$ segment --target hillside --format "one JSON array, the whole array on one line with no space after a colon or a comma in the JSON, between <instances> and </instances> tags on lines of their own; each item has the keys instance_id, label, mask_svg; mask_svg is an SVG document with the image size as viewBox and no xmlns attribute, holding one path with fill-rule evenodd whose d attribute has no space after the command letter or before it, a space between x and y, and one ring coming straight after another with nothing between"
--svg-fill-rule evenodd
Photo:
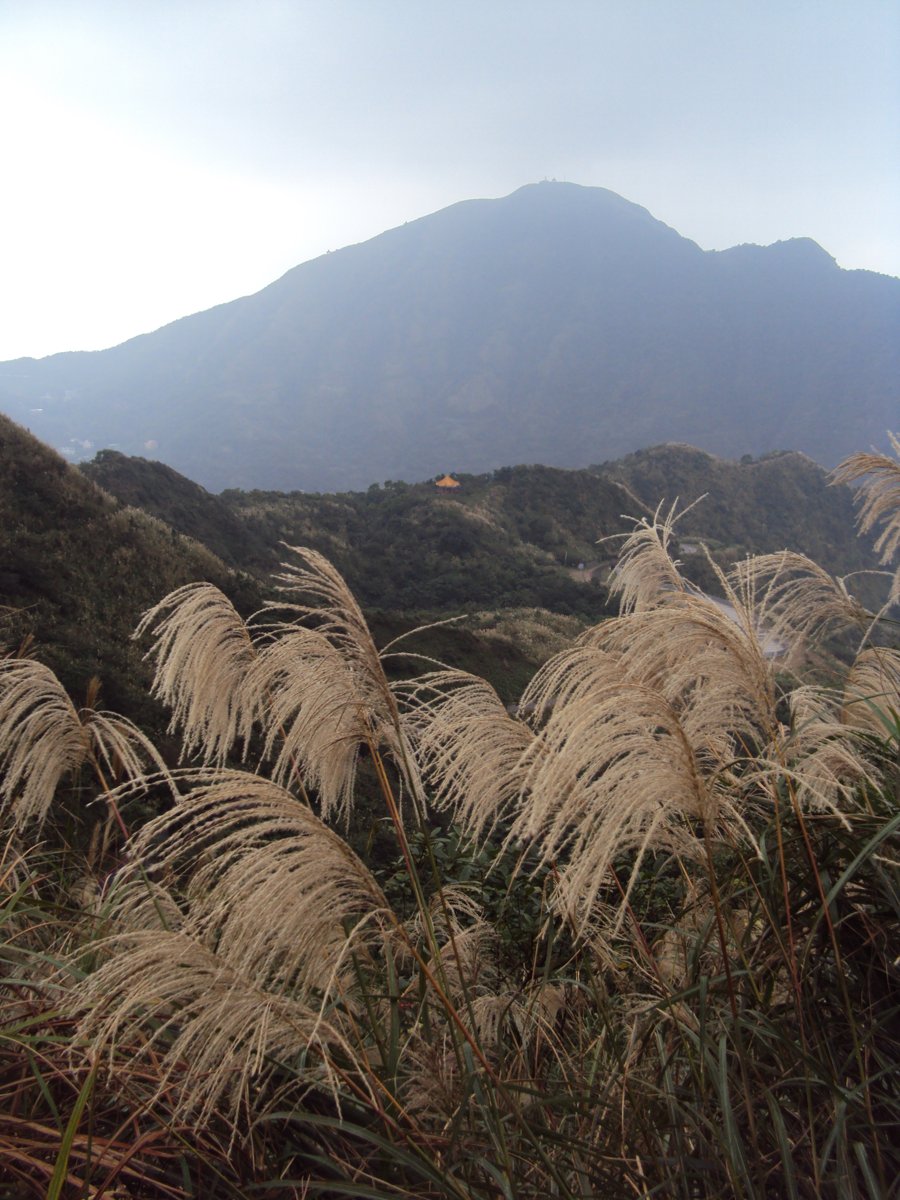
<instances>
[{"instance_id":1,"label":"hillside","mask_svg":"<svg viewBox=\"0 0 900 1200\"><path fill-rule=\"evenodd\" d=\"M459 491L446 495L429 484L392 483L363 492L320 495L230 491L216 496L159 463L106 451L79 471L14 423L0 417L0 642L14 648L31 635L39 657L52 664L77 698L95 673L104 681L104 702L147 720L146 671L130 634L141 612L168 591L190 580L209 579L225 589L246 613L258 606L262 580L285 557L284 543L314 546L333 560L369 609L381 644L436 616L469 613L467 624L434 630L409 648L487 674L506 700L515 699L532 671L580 622L596 620L609 610L603 580L629 516L678 495L685 501L710 493L684 520L681 546L686 567L704 585L710 584L691 539L708 538L721 562L785 546L811 553L836 572L873 566L872 556L853 534L853 509L847 489L826 487L825 472L802 456L788 453L759 462L729 463L688 447L658 447L587 472L517 466L478 476L462 475Z\"/></svg>"},{"instance_id":2,"label":"hillside","mask_svg":"<svg viewBox=\"0 0 900 1200\"><path fill-rule=\"evenodd\" d=\"M393 482L357 493L322 494L229 491L214 497L160 464L106 451L81 467L92 479L121 498L138 503L180 531L199 538L231 562L258 572L273 571L284 556L283 543L315 547L336 564L364 604L392 611L473 611L483 608L540 607L593 619L605 610L605 590L577 573L577 562L598 559L597 539L628 528L621 515L626 497L619 485L590 474L538 467L506 468L486 476L465 476L458 494L445 495L432 485ZM183 503L193 488L199 493L193 506Z\"/></svg>"},{"instance_id":3,"label":"hillside","mask_svg":"<svg viewBox=\"0 0 900 1200\"><path fill-rule=\"evenodd\" d=\"M221 587L247 612L258 604L258 592L249 578L230 571L212 552L137 508L127 506L89 481L84 475L7 418L0 416L0 648L17 648L27 638L33 639L32 654L51 665L74 697L83 698L90 678L96 675L103 681L102 704L153 722L158 714L146 699L147 673L130 635L141 613L168 591L191 581L207 579Z\"/></svg>"},{"instance_id":4,"label":"hillside","mask_svg":"<svg viewBox=\"0 0 900 1200\"><path fill-rule=\"evenodd\" d=\"M686 570L706 586L715 586L697 543L706 541L724 567L750 553L790 549L807 553L838 574L876 566L871 549L854 534L854 510L849 489L828 486L826 471L802 455L789 452L760 461L730 462L686 446L659 446L586 471L518 466L479 476L460 475L461 487L448 494L428 484L393 482L356 493L324 494L229 491L214 497L160 464L105 451L81 468L105 488L215 548L221 556L251 570L273 570L282 555L281 542L314 546L334 561L364 603L390 610L468 611L526 605L594 618L606 607L602 581L631 516L642 517L661 502L697 505L679 522Z\"/></svg>"},{"instance_id":5,"label":"hillside","mask_svg":"<svg viewBox=\"0 0 900 1200\"><path fill-rule=\"evenodd\" d=\"M339 491L389 479L423 479L448 469L480 474L517 461L578 468L662 441L685 441L728 457L794 447L826 465L882 437L900 407L900 281L864 271L842 271L822 248L806 239L706 253L639 207L604 189L544 182L502 199L464 202L300 266L257 294L178 321L109 350L0 364L0 408L76 458L105 445L129 454L151 454L208 487Z\"/></svg>"},{"instance_id":6,"label":"hillside","mask_svg":"<svg viewBox=\"0 0 900 1200\"><path fill-rule=\"evenodd\" d=\"M621 482L635 498L652 510L661 500L678 501L679 509L691 508L677 523L683 542L695 538L703 541L729 562L750 554L786 548L801 551L837 575L877 566L869 544L855 535L855 509L849 488L830 486L826 472L802 453L792 452L773 453L755 461L748 454L741 462L728 461L686 445L661 445L591 468L603 477Z\"/></svg>"},{"instance_id":7,"label":"hillside","mask_svg":"<svg viewBox=\"0 0 900 1200\"><path fill-rule=\"evenodd\" d=\"M147 697L149 675L142 648L130 639L140 615L167 593L190 581L208 580L223 589L246 616L260 607L265 575L286 557L279 537L296 543L306 531L324 549L335 546L331 533L308 527L275 528L269 541L236 509L160 464L108 453L80 471L6 417L0 417L0 652L17 649L31 638L31 654L52 666L77 703L82 702L93 675L102 681L100 705L111 707L161 734L167 722L158 706ZM488 613L469 622L466 628L442 627L420 637L409 648L485 674L506 700L515 700L538 665L580 626L574 619L540 612L508 610L501 615ZM520 550L502 569L514 580L518 571L536 596L543 577L550 601L570 595L592 616L603 608L603 593L576 585L564 573L547 568L535 572L538 582L529 582L534 556ZM413 613L372 614L372 629L382 645L422 622ZM108 491L87 477L89 473L111 485ZM409 671L409 663L397 659L395 670ZM241 571L231 570L222 559L241 565Z\"/></svg>"},{"instance_id":8,"label":"hillside","mask_svg":"<svg viewBox=\"0 0 900 1200\"><path fill-rule=\"evenodd\" d=\"M261 547L240 517L234 514L226 502L164 464L139 457L128 457L115 450L102 450L91 461L79 464L82 473L126 505L140 509L205 546L226 563L246 569L270 569L274 565L268 547Z\"/></svg>"}]
</instances>

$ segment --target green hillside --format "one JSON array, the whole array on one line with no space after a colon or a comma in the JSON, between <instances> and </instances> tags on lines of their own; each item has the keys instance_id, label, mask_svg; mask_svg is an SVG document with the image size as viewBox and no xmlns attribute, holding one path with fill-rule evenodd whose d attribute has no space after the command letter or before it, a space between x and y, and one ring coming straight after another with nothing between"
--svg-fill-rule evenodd
<instances>
[{"instance_id":1,"label":"green hillside","mask_svg":"<svg viewBox=\"0 0 900 1200\"><path fill-rule=\"evenodd\" d=\"M0 648L14 650L30 640L34 654L53 668L78 703L94 676L102 682L101 702L159 731L164 721L156 704L147 697L148 670L131 635L142 613L168 592L190 581L209 580L224 590L246 616L260 606L264 579L286 556L281 540L319 545L327 551L347 544L347 530L373 529L381 506L367 496L357 519L352 496L344 503L334 498L286 498L283 513L277 497L251 521L237 505L210 494L162 465L106 452L81 472L12 421L0 416ZM597 614L603 611L604 592L579 586L551 565L550 555L518 546L479 586L485 612L475 612L465 629L446 625L417 637L408 649L471 669L481 668L507 702L516 700L534 669L580 627L577 621L532 608L543 594L549 602ZM424 587L413 579L395 593L404 599L420 595L420 600L371 619L380 645L429 620L429 601L438 599L442 581ZM468 519L453 505L438 520L446 531L466 527ZM391 607L387 587L376 587L373 575L369 592L381 608ZM497 613L496 577L507 581L504 603L520 606ZM400 543L391 563L399 571L410 553ZM331 510L343 513L348 525L325 527ZM494 529L489 543L500 553L504 549L503 534ZM397 659L396 671L411 667ZM365 577L367 559L358 568Z\"/></svg>"},{"instance_id":2,"label":"green hillside","mask_svg":"<svg viewBox=\"0 0 900 1200\"><path fill-rule=\"evenodd\" d=\"M769 454L755 461L749 454L737 462L725 460L690 446L669 444L650 448L593 468L601 477L617 480L650 511L663 500L688 510L677 526L689 551L701 539L725 566L749 553L773 552L784 548L805 553L830 571L842 575L876 566L870 542L855 535L855 512L850 489L831 485L827 472L805 455L787 451Z\"/></svg>"}]
</instances>

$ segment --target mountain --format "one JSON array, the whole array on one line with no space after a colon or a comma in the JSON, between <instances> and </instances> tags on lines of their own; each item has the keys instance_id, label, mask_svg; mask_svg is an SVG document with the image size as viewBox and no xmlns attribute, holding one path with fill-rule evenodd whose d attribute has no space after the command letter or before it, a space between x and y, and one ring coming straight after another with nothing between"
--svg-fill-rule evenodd
<instances>
[{"instance_id":1,"label":"mountain","mask_svg":"<svg viewBox=\"0 0 900 1200\"><path fill-rule=\"evenodd\" d=\"M208 487L338 490L387 479L422 479L450 469L481 473L515 461L579 467L659 442L683 441L731 458L792 447L829 466L853 450L880 441L900 410L900 280L863 271L844 271L809 238L707 253L639 207L604 189L543 182L501 199L466 201L295 268L258 294L200 313L108 350L0 363L0 407L44 439L78 457L101 445L154 456Z\"/></svg>"}]
</instances>

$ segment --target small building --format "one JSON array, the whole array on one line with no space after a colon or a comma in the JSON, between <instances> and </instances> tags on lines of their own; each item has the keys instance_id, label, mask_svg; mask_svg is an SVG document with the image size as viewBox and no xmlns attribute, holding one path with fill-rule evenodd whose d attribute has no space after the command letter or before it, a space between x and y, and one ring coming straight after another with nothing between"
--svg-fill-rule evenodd
<instances>
[{"instance_id":1,"label":"small building","mask_svg":"<svg viewBox=\"0 0 900 1200\"><path fill-rule=\"evenodd\" d=\"M443 477L435 481L435 486L445 489L453 489L461 487L460 482L446 474Z\"/></svg>"}]
</instances>

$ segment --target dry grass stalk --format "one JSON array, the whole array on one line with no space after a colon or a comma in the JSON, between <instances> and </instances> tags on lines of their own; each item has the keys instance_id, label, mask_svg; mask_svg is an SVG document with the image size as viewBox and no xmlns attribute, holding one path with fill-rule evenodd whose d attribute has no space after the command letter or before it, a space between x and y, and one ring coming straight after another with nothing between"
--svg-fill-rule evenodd
<instances>
[{"instance_id":1,"label":"dry grass stalk","mask_svg":"<svg viewBox=\"0 0 900 1200\"><path fill-rule=\"evenodd\" d=\"M329 736L336 749L337 762L345 765L347 781L352 777L355 751L347 728L355 723L363 741L373 753L387 751L420 812L424 800L421 779L395 695L361 609L339 572L319 553L307 548L287 547L300 562L285 564L282 573L276 576L281 591L297 600L271 603L266 609L286 612L291 618L291 628L304 621L337 652L343 663L339 669L332 657L333 671L320 716L333 731ZM338 804L345 816L349 814L349 790L339 776L329 780L326 771L320 777L328 781L329 791L344 797ZM282 694L285 700L302 706L299 681L296 689L289 682ZM274 626L275 637L285 636L285 626Z\"/></svg>"},{"instance_id":2,"label":"dry grass stalk","mask_svg":"<svg viewBox=\"0 0 900 1200\"><path fill-rule=\"evenodd\" d=\"M591 923L591 910L600 889L608 885L610 863L623 852L641 855L651 849L673 851L690 858L703 857L702 836L748 837L748 803L735 783L744 763L778 733L773 671L761 648L756 615L738 593L730 593L739 616L736 622L708 599L666 587L651 603L652 589L661 577L656 550L663 537L649 541L648 580L640 581L641 558L631 559L631 584L646 606L588 631L573 650L550 661L536 676L523 698L540 728L538 742L529 757L528 802L521 804L513 835L539 842L543 860L564 859L560 877L564 902L581 923Z\"/></svg>"}]
</instances>

